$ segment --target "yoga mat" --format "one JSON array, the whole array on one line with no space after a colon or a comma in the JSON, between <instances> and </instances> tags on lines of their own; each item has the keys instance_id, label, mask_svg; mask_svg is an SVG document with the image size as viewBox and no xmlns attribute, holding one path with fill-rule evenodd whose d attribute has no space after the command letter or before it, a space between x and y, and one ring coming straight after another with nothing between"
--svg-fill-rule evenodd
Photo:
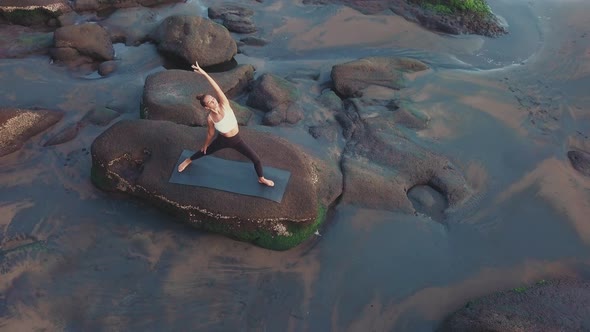
<instances>
[{"instance_id":1,"label":"yoga mat","mask_svg":"<svg viewBox=\"0 0 590 332\"><path fill-rule=\"evenodd\" d=\"M173 183L203 187L250 196L260 197L280 203L288 183L291 172L271 167L263 167L265 178L275 181L275 186L271 187L258 183L258 178L254 169L252 162L242 162L223 159L208 155L194 161L181 173L178 172L178 165L195 152L187 150L183 150L175 166L171 176L169 182Z\"/></svg>"}]
</instances>

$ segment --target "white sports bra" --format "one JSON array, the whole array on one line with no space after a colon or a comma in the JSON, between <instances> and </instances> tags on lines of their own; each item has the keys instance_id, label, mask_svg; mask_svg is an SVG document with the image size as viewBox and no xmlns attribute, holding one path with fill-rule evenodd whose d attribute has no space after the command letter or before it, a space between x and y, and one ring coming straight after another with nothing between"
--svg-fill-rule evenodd
<instances>
[{"instance_id":1,"label":"white sports bra","mask_svg":"<svg viewBox=\"0 0 590 332\"><path fill-rule=\"evenodd\" d=\"M233 129L238 125L237 120L233 111L229 110L224 110L224 117L218 122L214 122L212 118L210 119L213 121L215 129L224 134L229 132Z\"/></svg>"}]
</instances>

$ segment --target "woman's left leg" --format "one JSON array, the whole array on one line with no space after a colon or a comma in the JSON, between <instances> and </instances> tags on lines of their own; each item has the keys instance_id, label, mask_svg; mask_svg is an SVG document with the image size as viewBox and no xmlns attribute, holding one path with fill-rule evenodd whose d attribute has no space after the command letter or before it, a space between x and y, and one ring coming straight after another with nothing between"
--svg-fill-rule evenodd
<instances>
[{"instance_id":1,"label":"woman's left leg","mask_svg":"<svg viewBox=\"0 0 590 332\"><path fill-rule=\"evenodd\" d=\"M257 174L259 182L266 185L271 187L274 186L274 182L265 178L263 174L263 169L262 164L259 157L254 150L253 150L239 137L236 142L232 147L234 149L251 160L254 165L255 170Z\"/></svg>"},{"instance_id":2,"label":"woman's left leg","mask_svg":"<svg viewBox=\"0 0 590 332\"><path fill-rule=\"evenodd\" d=\"M244 141L240 139L240 141L236 143L237 144L231 147L246 157L251 160L254 165L255 170L259 178L264 176L263 175L263 171L262 164L259 157Z\"/></svg>"}]
</instances>

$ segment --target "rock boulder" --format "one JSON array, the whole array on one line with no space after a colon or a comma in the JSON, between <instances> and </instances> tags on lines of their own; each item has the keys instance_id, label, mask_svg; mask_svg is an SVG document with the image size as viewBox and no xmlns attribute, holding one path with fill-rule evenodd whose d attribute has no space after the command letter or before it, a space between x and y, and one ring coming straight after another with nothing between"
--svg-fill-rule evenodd
<instances>
[{"instance_id":1,"label":"rock boulder","mask_svg":"<svg viewBox=\"0 0 590 332\"><path fill-rule=\"evenodd\" d=\"M85 57L97 62L109 61L114 59L114 49L109 34L104 28L97 24L91 23L61 27L57 29L54 34L54 48L51 52L54 59L58 61L71 62L80 57Z\"/></svg>"},{"instance_id":2,"label":"rock boulder","mask_svg":"<svg viewBox=\"0 0 590 332\"><path fill-rule=\"evenodd\" d=\"M468 200L473 193L460 169L444 156L437 154L409 139L395 121L396 111L391 112L392 101L380 101L352 98L346 100L344 109L336 114L336 118L343 130L343 134L347 140L342 163L346 186L342 198L343 202L372 208L415 213L416 209L408 197L408 192L411 188L421 185L428 186L443 195L450 208L456 208ZM381 102L383 107L378 107Z\"/></svg>"},{"instance_id":3,"label":"rock boulder","mask_svg":"<svg viewBox=\"0 0 590 332\"><path fill-rule=\"evenodd\" d=\"M39 110L10 108L0 108L0 157L19 150L28 139L44 131L62 119L64 113L48 110Z\"/></svg>"},{"instance_id":4,"label":"rock boulder","mask_svg":"<svg viewBox=\"0 0 590 332\"><path fill-rule=\"evenodd\" d=\"M586 176L590 176L590 153L578 150L572 150L567 153L567 155L571 163L572 167L582 174Z\"/></svg>"},{"instance_id":5,"label":"rock boulder","mask_svg":"<svg viewBox=\"0 0 590 332\"><path fill-rule=\"evenodd\" d=\"M141 110L141 117L146 119L171 121L180 124L192 126L206 126L206 112L202 111L196 96L200 94L210 94L215 96L213 88L203 76L192 72L181 70L168 70L149 75L145 81ZM237 96L246 88L253 77L254 68L250 65L241 65L227 72L210 74L229 98ZM239 107L233 107L239 124L245 125L252 114L247 108Z\"/></svg>"},{"instance_id":6,"label":"rock boulder","mask_svg":"<svg viewBox=\"0 0 590 332\"><path fill-rule=\"evenodd\" d=\"M561 280L543 281L529 287L522 287L490 295L470 302L447 318L438 330L458 332L467 331L501 331L505 332L536 331L588 331L590 327L590 282L586 281L565 279Z\"/></svg>"},{"instance_id":7,"label":"rock boulder","mask_svg":"<svg viewBox=\"0 0 590 332\"><path fill-rule=\"evenodd\" d=\"M0 16L12 23L26 26L49 25L55 24L55 18L63 14L73 11L69 4L68 0L2 0L0 3Z\"/></svg>"},{"instance_id":8,"label":"rock boulder","mask_svg":"<svg viewBox=\"0 0 590 332\"><path fill-rule=\"evenodd\" d=\"M173 60L178 60L183 61L187 64L192 64L197 60L202 67L206 67L223 63L230 61L237 53L237 45L226 28L209 19L198 16L192 16L177 15L168 17L161 22L154 34L153 38L157 44L158 50Z\"/></svg>"},{"instance_id":9,"label":"rock boulder","mask_svg":"<svg viewBox=\"0 0 590 332\"><path fill-rule=\"evenodd\" d=\"M335 91L343 97L362 97L364 89L374 85L388 88L398 90L405 87L405 82L404 74L422 71L429 69L427 65L418 60L409 58L387 57L368 57L333 66L331 74Z\"/></svg>"},{"instance_id":10,"label":"rock boulder","mask_svg":"<svg viewBox=\"0 0 590 332\"><path fill-rule=\"evenodd\" d=\"M239 240L251 242L262 247L279 250L288 249L302 242L316 230L325 219L327 209L340 194L342 177L336 165L330 165L305 153L298 147L278 137L242 128L240 134L259 155L265 165L290 170L291 176L281 204L260 198L242 195L206 188L168 183L182 149L198 149L197 143L205 139L206 129L175 124L167 121L125 120L118 122L96 138L91 147L92 159L92 180L95 185L104 190L123 192L166 210L181 220L199 228L223 234ZM243 156L229 148L215 153L219 157L236 160L247 160Z\"/></svg>"},{"instance_id":11,"label":"rock boulder","mask_svg":"<svg viewBox=\"0 0 590 332\"><path fill-rule=\"evenodd\" d=\"M274 126L284 123L294 124L303 119L303 112L298 102L300 94L296 87L288 81L282 78L272 74L263 74L254 82L252 90L247 101L247 105L261 110L267 113L262 122L267 125Z\"/></svg>"},{"instance_id":12,"label":"rock boulder","mask_svg":"<svg viewBox=\"0 0 590 332\"><path fill-rule=\"evenodd\" d=\"M230 31L238 33L243 33L245 34L257 31L256 27L250 18L254 14L253 10L237 5L225 4L208 8L208 16L212 19L220 20L223 25Z\"/></svg>"}]
</instances>

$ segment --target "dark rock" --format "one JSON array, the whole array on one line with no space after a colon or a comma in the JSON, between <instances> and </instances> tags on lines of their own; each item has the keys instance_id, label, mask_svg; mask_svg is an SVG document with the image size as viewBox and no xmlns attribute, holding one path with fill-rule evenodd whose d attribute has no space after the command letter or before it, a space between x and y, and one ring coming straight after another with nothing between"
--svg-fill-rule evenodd
<instances>
[{"instance_id":1,"label":"dark rock","mask_svg":"<svg viewBox=\"0 0 590 332\"><path fill-rule=\"evenodd\" d=\"M323 139L330 143L335 143L338 137L339 128L336 124L332 123L328 123L320 126L311 126L308 130L311 136L317 139Z\"/></svg>"},{"instance_id":2,"label":"dark rock","mask_svg":"<svg viewBox=\"0 0 590 332\"><path fill-rule=\"evenodd\" d=\"M253 112L246 106L241 105L231 100L230 101L231 107L235 114L239 125L244 126L248 125L248 123L253 114Z\"/></svg>"},{"instance_id":3,"label":"dark rock","mask_svg":"<svg viewBox=\"0 0 590 332\"><path fill-rule=\"evenodd\" d=\"M45 142L43 146L50 146L62 144L74 140L83 128L90 124L98 126L105 126L120 115L119 113L106 107L98 107L88 112L80 121L67 126L51 137Z\"/></svg>"},{"instance_id":4,"label":"dark rock","mask_svg":"<svg viewBox=\"0 0 590 332\"><path fill-rule=\"evenodd\" d=\"M99 0L74 0L73 6L75 10L75 11L79 12L88 11L95 11L99 10L100 7Z\"/></svg>"},{"instance_id":5,"label":"dark rock","mask_svg":"<svg viewBox=\"0 0 590 332\"><path fill-rule=\"evenodd\" d=\"M195 16L170 16L161 22L154 35L154 39L157 45L159 51L170 57L182 60L188 64L198 61L202 67L206 67L230 61L237 52L237 45L226 28L206 18Z\"/></svg>"},{"instance_id":6,"label":"dark rock","mask_svg":"<svg viewBox=\"0 0 590 332\"><path fill-rule=\"evenodd\" d=\"M41 110L10 108L0 108L0 157L19 150L28 139L44 131L62 119L63 113L55 111L39 109Z\"/></svg>"},{"instance_id":7,"label":"dark rock","mask_svg":"<svg viewBox=\"0 0 590 332\"><path fill-rule=\"evenodd\" d=\"M49 32L39 32L31 28L17 25L4 25L0 30L0 58L21 58L33 55L44 55L49 53L49 49L53 46L53 33Z\"/></svg>"},{"instance_id":8,"label":"dark rock","mask_svg":"<svg viewBox=\"0 0 590 332\"><path fill-rule=\"evenodd\" d=\"M301 108L297 103L300 96L299 92L293 84L284 79L272 74L263 74L254 82L252 90L247 101L247 105L263 111L267 113L264 119L264 124L274 126L284 122L295 124L303 118L303 112Z\"/></svg>"},{"instance_id":9,"label":"dark rock","mask_svg":"<svg viewBox=\"0 0 590 332\"><path fill-rule=\"evenodd\" d=\"M437 12L420 5L424 1L416 0L372 0L368 1L364 0L303 0L304 4L318 5L331 4L342 4L348 6L368 15L383 14L387 14L394 13L403 17L409 21L418 23L428 29L440 32L452 34L478 34L490 37L497 37L508 32L497 17L493 15L488 15L476 14L472 12L461 12L457 11L448 14Z\"/></svg>"},{"instance_id":10,"label":"dark rock","mask_svg":"<svg viewBox=\"0 0 590 332\"><path fill-rule=\"evenodd\" d=\"M117 62L115 61L107 61L102 63L101 63L98 68L98 71L99 75L104 76L106 76L114 72L117 68Z\"/></svg>"},{"instance_id":11,"label":"dark rock","mask_svg":"<svg viewBox=\"0 0 590 332\"><path fill-rule=\"evenodd\" d=\"M209 18L214 19L223 19L227 15L232 15L242 17L249 17L253 15L254 11L250 9L246 8L242 6L230 4L223 4L225 5L213 6L208 8L208 14Z\"/></svg>"},{"instance_id":12,"label":"dark rock","mask_svg":"<svg viewBox=\"0 0 590 332\"><path fill-rule=\"evenodd\" d=\"M590 282L583 280L559 279L550 281L542 281L529 287L521 287L506 291L500 292L468 302L465 306L449 316L439 327L438 331L451 331L455 332L468 331L501 331L505 332L530 331L590 331Z\"/></svg>"},{"instance_id":13,"label":"dark rock","mask_svg":"<svg viewBox=\"0 0 590 332\"><path fill-rule=\"evenodd\" d=\"M51 25L51 21L57 17L72 10L67 0L2 0L0 3L0 17L5 18L8 22L20 25L28 26Z\"/></svg>"},{"instance_id":14,"label":"dark rock","mask_svg":"<svg viewBox=\"0 0 590 332\"><path fill-rule=\"evenodd\" d=\"M84 124L79 122L69 125L61 130L56 134L49 138L43 145L44 147L58 145L71 141L76 138L79 133L80 129L83 128Z\"/></svg>"},{"instance_id":15,"label":"dark rock","mask_svg":"<svg viewBox=\"0 0 590 332\"><path fill-rule=\"evenodd\" d=\"M250 17L254 14L253 10L237 5L226 4L219 6L209 7L208 12L208 16L212 19L220 20L223 25L230 31L238 33L243 33L245 34L257 31L256 27Z\"/></svg>"},{"instance_id":16,"label":"dark rock","mask_svg":"<svg viewBox=\"0 0 590 332\"><path fill-rule=\"evenodd\" d=\"M418 185L408 190L407 195L413 205L414 209L418 212L428 216L437 221L443 221L445 217L444 214L448 206L447 202L444 196L434 188L428 185Z\"/></svg>"},{"instance_id":17,"label":"dark rock","mask_svg":"<svg viewBox=\"0 0 590 332\"><path fill-rule=\"evenodd\" d=\"M144 87L141 110L140 114L142 118L153 120L165 120L192 126L206 126L206 112L202 111L196 96L200 94L210 94L215 96L215 92L207 80L201 75L192 72L181 70L168 70L148 75ZM254 69L252 65L241 65L227 72L210 74L226 94L229 99L241 94L253 77ZM249 118L251 111L243 108L234 108L237 119Z\"/></svg>"},{"instance_id":18,"label":"dark rock","mask_svg":"<svg viewBox=\"0 0 590 332\"><path fill-rule=\"evenodd\" d=\"M411 102L405 101L394 101L388 105L391 110L392 108L393 115L392 119L396 124L404 126L404 127L419 130L427 128L429 117L422 113L413 106Z\"/></svg>"},{"instance_id":19,"label":"dark rock","mask_svg":"<svg viewBox=\"0 0 590 332\"><path fill-rule=\"evenodd\" d=\"M109 33L113 42L121 42L131 46L136 46L146 42L151 41L151 35L157 28L161 22L157 9L142 7L126 8L122 10L118 10L105 19L101 20L101 24Z\"/></svg>"},{"instance_id":20,"label":"dark rock","mask_svg":"<svg viewBox=\"0 0 590 332\"><path fill-rule=\"evenodd\" d=\"M296 104L289 104L287 105L280 105L271 111L266 113L263 119L262 124L269 126L276 126L282 123L295 124L302 120L304 116L303 112L300 107Z\"/></svg>"},{"instance_id":21,"label":"dark rock","mask_svg":"<svg viewBox=\"0 0 590 332\"><path fill-rule=\"evenodd\" d=\"M304 112L303 111L299 105L295 103L291 103L293 104L290 104L285 113L285 117L284 122L286 122L290 124L295 124L302 120L304 116Z\"/></svg>"},{"instance_id":22,"label":"dark rock","mask_svg":"<svg viewBox=\"0 0 590 332\"><path fill-rule=\"evenodd\" d=\"M389 0L326 0L303 0L303 4L314 5L319 5L332 4L334 3L347 5L367 15L379 14L389 9L389 3L393 1Z\"/></svg>"},{"instance_id":23,"label":"dark rock","mask_svg":"<svg viewBox=\"0 0 590 332\"><path fill-rule=\"evenodd\" d=\"M263 124L267 126L275 126L279 125L284 122L285 122L286 118L286 107L280 107L275 110L276 111L266 113L263 118L262 123Z\"/></svg>"},{"instance_id":24,"label":"dark rock","mask_svg":"<svg viewBox=\"0 0 590 332\"><path fill-rule=\"evenodd\" d=\"M57 29L54 34L54 47L59 50L60 48L76 50L80 55L89 57L99 62L113 60L114 56L114 49L108 32L98 24L88 23L78 25L68 26ZM56 58L54 60L63 61L71 61L71 57L62 57L62 54L57 50L52 53Z\"/></svg>"},{"instance_id":25,"label":"dark rock","mask_svg":"<svg viewBox=\"0 0 590 332\"><path fill-rule=\"evenodd\" d=\"M369 57L333 66L331 76L336 92L344 97L359 97L363 95L363 90L373 85L385 87L392 89L399 90L405 86L404 73L408 73L422 71L428 69L427 65L417 60L408 58L388 57Z\"/></svg>"},{"instance_id":26,"label":"dark rock","mask_svg":"<svg viewBox=\"0 0 590 332\"><path fill-rule=\"evenodd\" d=\"M76 12L72 11L73 12L66 13L61 15L57 18L58 22L57 26L63 27L64 26L76 25L79 22L91 20L88 18L84 18Z\"/></svg>"},{"instance_id":27,"label":"dark rock","mask_svg":"<svg viewBox=\"0 0 590 332\"><path fill-rule=\"evenodd\" d=\"M398 177L398 173L394 168L387 165L383 165L373 162L369 159L348 154L342 158L342 170L344 177L344 187L341 203L361 206L367 208L375 209L399 211L407 213L413 213L414 211L412 204L408 199L404 190L406 183Z\"/></svg>"},{"instance_id":28,"label":"dark rock","mask_svg":"<svg viewBox=\"0 0 590 332\"><path fill-rule=\"evenodd\" d=\"M343 172L345 176L344 202L375 208L408 212L415 212L414 208L407 196L407 190L418 185L429 185L444 195L450 207L457 207L471 196L472 192L461 172L446 158L422 147L410 140L396 127L390 111L377 112L365 110L367 102L357 99L350 99L344 110L335 116L343 128L343 135L348 141L343 154Z\"/></svg>"},{"instance_id":29,"label":"dark rock","mask_svg":"<svg viewBox=\"0 0 590 332\"><path fill-rule=\"evenodd\" d=\"M342 101L334 91L330 90L324 90L320 96L318 98L318 102L323 106L327 108L336 113L341 111L343 106Z\"/></svg>"},{"instance_id":30,"label":"dark rock","mask_svg":"<svg viewBox=\"0 0 590 332\"><path fill-rule=\"evenodd\" d=\"M95 11L99 12L104 15L104 13L109 13L117 9L123 8L140 7L152 7L172 3L180 2L186 0L73 0L73 6L75 10L80 12L89 11Z\"/></svg>"},{"instance_id":31,"label":"dark rock","mask_svg":"<svg viewBox=\"0 0 590 332\"><path fill-rule=\"evenodd\" d=\"M334 91L330 90L324 90L318 99L318 102L325 107L335 112L340 112L343 108L343 104L342 100Z\"/></svg>"},{"instance_id":32,"label":"dark rock","mask_svg":"<svg viewBox=\"0 0 590 332\"><path fill-rule=\"evenodd\" d=\"M286 79L290 81L299 80L312 80L316 81L320 78L320 74L317 70L309 69L298 69L290 72L286 78Z\"/></svg>"},{"instance_id":33,"label":"dark rock","mask_svg":"<svg viewBox=\"0 0 590 332\"><path fill-rule=\"evenodd\" d=\"M206 129L175 124L167 121L124 120L116 123L95 139L91 147L92 161L92 180L95 185L104 190L123 192L146 201L171 213L181 220L197 227L219 233L271 249L284 250L299 244L314 232L324 220L326 208L339 196L341 187L341 175L336 165L330 165L305 153L298 147L278 137L242 128L240 132L244 139L259 154L265 165L290 170L291 176L288 187L281 203L274 203L264 199L200 187L169 183L170 172L174 172L179 155L184 148L196 148L196 143L205 140ZM216 156L229 159L246 160L238 152L229 149L216 152Z\"/></svg>"},{"instance_id":34,"label":"dark rock","mask_svg":"<svg viewBox=\"0 0 590 332\"><path fill-rule=\"evenodd\" d=\"M72 48L63 48L54 48L50 49L50 54L53 59L59 59L58 61L65 63L71 64L72 66L76 66L82 64L95 62L91 57L81 55L76 49Z\"/></svg>"},{"instance_id":35,"label":"dark rock","mask_svg":"<svg viewBox=\"0 0 590 332\"><path fill-rule=\"evenodd\" d=\"M449 34L453 34L457 35L461 33L461 27L457 25L453 25L450 19L446 16L438 15L426 12L419 12L414 15L415 21L423 26L428 29L445 33Z\"/></svg>"},{"instance_id":36,"label":"dark rock","mask_svg":"<svg viewBox=\"0 0 590 332\"><path fill-rule=\"evenodd\" d=\"M572 165L572 167L582 174L586 176L590 176L590 154L586 152L577 150L573 150L566 153Z\"/></svg>"}]
</instances>

